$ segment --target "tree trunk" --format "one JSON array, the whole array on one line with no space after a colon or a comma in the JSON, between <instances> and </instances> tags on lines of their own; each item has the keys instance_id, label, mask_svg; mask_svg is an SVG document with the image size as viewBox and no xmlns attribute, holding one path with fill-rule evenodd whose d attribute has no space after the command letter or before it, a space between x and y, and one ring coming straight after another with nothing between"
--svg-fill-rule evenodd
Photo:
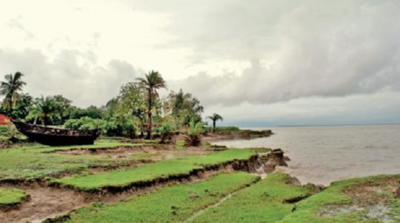
<instances>
[{"instance_id":1,"label":"tree trunk","mask_svg":"<svg viewBox=\"0 0 400 223\"><path fill-rule=\"evenodd\" d=\"M144 133L143 129L144 127L143 123L141 123L140 132L140 138L144 138Z\"/></svg>"},{"instance_id":2,"label":"tree trunk","mask_svg":"<svg viewBox=\"0 0 400 223\"><path fill-rule=\"evenodd\" d=\"M43 116L43 124L46 128L47 123L46 122L47 116Z\"/></svg>"},{"instance_id":3,"label":"tree trunk","mask_svg":"<svg viewBox=\"0 0 400 223\"><path fill-rule=\"evenodd\" d=\"M148 107L148 120L147 133L147 137L145 138L150 139L152 138L152 110L151 112L152 108L152 90L153 89L149 88L149 92L147 93L149 93L148 104L149 102Z\"/></svg>"},{"instance_id":4,"label":"tree trunk","mask_svg":"<svg viewBox=\"0 0 400 223\"><path fill-rule=\"evenodd\" d=\"M11 116L12 114L12 96L8 98L9 108L8 107L8 112L9 114L7 115Z\"/></svg>"},{"instance_id":5,"label":"tree trunk","mask_svg":"<svg viewBox=\"0 0 400 223\"><path fill-rule=\"evenodd\" d=\"M216 120L213 120L213 130L215 134L216 131Z\"/></svg>"}]
</instances>

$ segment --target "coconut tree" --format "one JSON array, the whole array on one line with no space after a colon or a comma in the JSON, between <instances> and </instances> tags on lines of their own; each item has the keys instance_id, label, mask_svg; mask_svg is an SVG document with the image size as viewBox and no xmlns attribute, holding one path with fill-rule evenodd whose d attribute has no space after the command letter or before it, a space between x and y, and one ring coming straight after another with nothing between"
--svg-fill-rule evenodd
<instances>
[{"instance_id":1,"label":"coconut tree","mask_svg":"<svg viewBox=\"0 0 400 223\"><path fill-rule=\"evenodd\" d=\"M42 123L45 127L47 125L47 121L51 119L53 115L57 115L57 106L56 106L53 98L51 97L43 97L43 96L40 98L38 98L35 104L36 105L31 112L31 115L35 117L35 125L38 119L42 119Z\"/></svg>"},{"instance_id":2,"label":"coconut tree","mask_svg":"<svg viewBox=\"0 0 400 223\"><path fill-rule=\"evenodd\" d=\"M206 117L211 120L212 120L213 124L213 132L217 131L216 130L216 122L219 121L223 121L223 117L218 114L215 113L211 116Z\"/></svg>"},{"instance_id":3,"label":"coconut tree","mask_svg":"<svg viewBox=\"0 0 400 223\"><path fill-rule=\"evenodd\" d=\"M3 105L5 107L8 109L10 115L13 108L20 95L20 91L22 91L22 87L27 84L21 80L24 75L20 72L16 72L14 75L10 74L5 75L5 81L0 82L0 93L1 95L5 95L5 99Z\"/></svg>"},{"instance_id":4,"label":"coconut tree","mask_svg":"<svg viewBox=\"0 0 400 223\"><path fill-rule=\"evenodd\" d=\"M145 89L147 92L147 100L148 98L147 104L148 108L147 109L147 139L151 139L152 131L152 111L153 107L154 99L158 97L157 89L166 88L166 83L161 74L155 71L152 71L147 74L145 74L145 78L137 78L138 81L141 87Z\"/></svg>"}]
</instances>

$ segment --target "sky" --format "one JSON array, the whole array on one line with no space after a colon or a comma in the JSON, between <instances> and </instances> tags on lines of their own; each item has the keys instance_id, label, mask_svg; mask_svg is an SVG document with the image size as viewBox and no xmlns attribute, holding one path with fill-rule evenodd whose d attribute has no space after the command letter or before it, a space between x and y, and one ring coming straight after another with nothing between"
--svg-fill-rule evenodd
<instances>
[{"instance_id":1,"label":"sky","mask_svg":"<svg viewBox=\"0 0 400 223\"><path fill-rule=\"evenodd\" d=\"M169 90L190 92L199 99L205 107L205 116L216 112L225 117L224 124L246 126L373 124L386 123L400 123L400 9L400 0L338 0L332 1L310 0L145 0L64 0L8 1L0 0L0 76L18 71L24 73L27 84L24 91L34 96L61 94L70 99L78 106L103 105L118 94L121 85L142 76L150 70L158 70L167 81Z\"/></svg>"}]
</instances>

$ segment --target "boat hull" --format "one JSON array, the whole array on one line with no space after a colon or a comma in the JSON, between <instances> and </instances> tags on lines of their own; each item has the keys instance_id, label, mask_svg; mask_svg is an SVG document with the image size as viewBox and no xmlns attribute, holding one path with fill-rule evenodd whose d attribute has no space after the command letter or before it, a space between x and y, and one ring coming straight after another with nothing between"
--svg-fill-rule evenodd
<instances>
[{"instance_id":1,"label":"boat hull","mask_svg":"<svg viewBox=\"0 0 400 223\"><path fill-rule=\"evenodd\" d=\"M95 140L100 136L101 131L77 131L71 130L46 127L38 125L34 125L21 122L13 121L17 129L23 134L33 141L37 142L41 144L53 146L79 145L90 145L94 144Z\"/></svg>"}]
</instances>

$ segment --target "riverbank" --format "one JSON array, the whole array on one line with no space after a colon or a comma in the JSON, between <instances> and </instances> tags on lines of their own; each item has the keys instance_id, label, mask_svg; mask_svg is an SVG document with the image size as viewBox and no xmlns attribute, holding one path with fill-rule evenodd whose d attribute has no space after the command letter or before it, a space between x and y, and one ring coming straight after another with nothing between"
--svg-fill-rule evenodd
<instances>
[{"instance_id":1,"label":"riverbank","mask_svg":"<svg viewBox=\"0 0 400 223\"><path fill-rule=\"evenodd\" d=\"M208 142L216 142L224 140L228 140L243 139L247 140L259 138L264 138L269 137L273 135L273 132L270 130L259 130L241 129L237 127L219 127L213 132L211 132L204 135L204 140Z\"/></svg>"},{"instance_id":2,"label":"riverbank","mask_svg":"<svg viewBox=\"0 0 400 223\"><path fill-rule=\"evenodd\" d=\"M98 141L95 145L85 146L51 147L36 144L26 145L0 150L0 188L25 194L29 199L22 199L14 208L7 210L0 210L0 222L71 222L75 223L146 222L268 222L286 223L331 222L337 223L354 222L370 223L383 222L397 222L400 212L400 175L370 177L336 182L327 188L310 184L304 185L290 175L277 171L277 166L286 166L288 159L282 150L274 150L266 148L255 148L239 149L216 147L206 143L199 147L183 147L176 142L165 145L153 140L132 141L119 138ZM228 136L235 139L244 135L242 131L233 133L208 135L204 139L211 141Z\"/></svg>"}]
</instances>

